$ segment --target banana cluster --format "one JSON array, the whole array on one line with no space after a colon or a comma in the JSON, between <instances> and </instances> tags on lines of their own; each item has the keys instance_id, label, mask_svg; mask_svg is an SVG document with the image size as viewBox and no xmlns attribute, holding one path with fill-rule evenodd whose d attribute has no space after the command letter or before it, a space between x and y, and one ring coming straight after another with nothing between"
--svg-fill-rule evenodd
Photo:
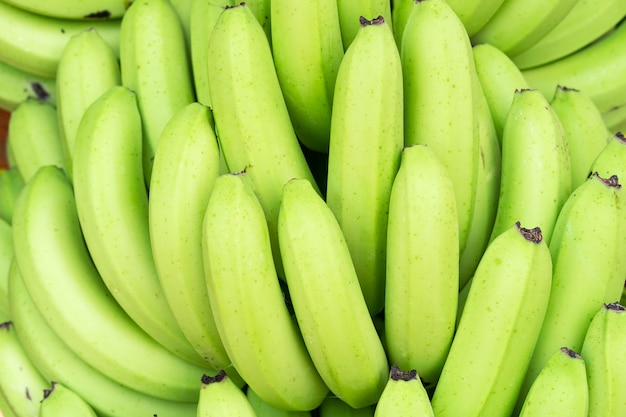
<instances>
[{"instance_id":1,"label":"banana cluster","mask_svg":"<svg viewBox=\"0 0 626 417\"><path fill-rule=\"evenodd\" d=\"M626 190L626 3L622 0L249 0L70 0L66 1L0 0L0 108L11 112L6 149L8 168L0 172L0 415L7 417L98 416L102 417L317 416L533 417L537 416L626 417L626 284Z\"/></svg>"}]
</instances>

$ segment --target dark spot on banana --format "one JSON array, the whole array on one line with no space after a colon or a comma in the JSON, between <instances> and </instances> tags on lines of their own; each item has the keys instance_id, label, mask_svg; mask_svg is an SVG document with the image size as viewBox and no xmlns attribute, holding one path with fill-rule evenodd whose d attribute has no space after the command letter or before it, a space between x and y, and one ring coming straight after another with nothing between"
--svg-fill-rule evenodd
<instances>
[{"instance_id":1,"label":"dark spot on banana","mask_svg":"<svg viewBox=\"0 0 626 417\"><path fill-rule=\"evenodd\" d=\"M34 81L30 84L32 90L36 96L36 98L43 101L48 99L50 95L49 94L46 90L41 83Z\"/></svg>"},{"instance_id":2,"label":"dark spot on banana","mask_svg":"<svg viewBox=\"0 0 626 417\"><path fill-rule=\"evenodd\" d=\"M107 10L101 10L103 11L98 11L85 15L84 18L89 19L106 19L111 17L111 12Z\"/></svg>"}]
</instances>

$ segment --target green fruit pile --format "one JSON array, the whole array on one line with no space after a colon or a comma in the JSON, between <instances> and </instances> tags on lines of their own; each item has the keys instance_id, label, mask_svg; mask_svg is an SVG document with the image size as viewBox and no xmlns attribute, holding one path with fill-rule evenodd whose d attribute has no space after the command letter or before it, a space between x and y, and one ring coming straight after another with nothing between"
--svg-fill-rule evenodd
<instances>
[{"instance_id":1,"label":"green fruit pile","mask_svg":"<svg viewBox=\"0 0 626 417\"><path fill-rule=\"evenodd\" d=\"M85 0L0 0L0 108L11 112L6 148L9 166L0 177L0 417L121 416L196 417L245 416L626 417L626 259L626 93L626 3L622 0L289 0Z\"/></svg>"}]
</instances>

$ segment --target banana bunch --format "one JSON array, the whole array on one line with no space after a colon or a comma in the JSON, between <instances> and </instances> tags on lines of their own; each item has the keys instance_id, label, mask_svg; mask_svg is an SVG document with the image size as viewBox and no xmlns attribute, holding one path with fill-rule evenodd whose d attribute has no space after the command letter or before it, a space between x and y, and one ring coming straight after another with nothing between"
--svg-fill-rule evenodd
<instances>
[{"instance_id":1,"label":"banana bunch","mask_svg":"<svg viewBox=\"0 0 626 417\"><path fill-rule=\"evenodd\" d=\"M442 417L626 416L624 385L626 270L626 202L622 185L626 177L626 3L622 0L249 0L49 0L0 0L0 108L11 113L4 152L7 166L0 173L0 417L125 416L194 417L217 416L379 417L412 415Z\"/></svg>"}]
</instances>

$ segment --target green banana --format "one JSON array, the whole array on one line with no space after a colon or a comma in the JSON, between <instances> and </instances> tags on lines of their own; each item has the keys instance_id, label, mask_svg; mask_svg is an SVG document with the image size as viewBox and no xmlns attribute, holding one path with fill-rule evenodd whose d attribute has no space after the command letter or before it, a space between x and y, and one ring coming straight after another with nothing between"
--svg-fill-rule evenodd
<instances>
[{"instance_id":1,"label":"green banana","mask_svg":"<svg viewBox=\"0 0 626 417\"><path fill-rule=\"evenodd\" d=\"M220 371L214 376L203 375L201 379L200 394L197 410L197 417L257 417L255 412L251 404L244 393L228 375L225 371Z\"/></svg>"},{"instance_id":2,"label":"green banana","mask_svg":"<svg viewBox=\"0 0 626 417\"><path fill-rule=\"evenodd\" d=\"M246 172L220 175L215 181L204 216L202 241L206 283L211 307L220 337L235 369L249 386L265 401L275 407L290 410L308 411L317 408L329 390L320 377L307 351L301 335L285 304L272 256L268 227L263 209Z\"/></svg>"},{"instance_id":3,"label":"green banana","mask_svg":"<svg viewBox=\"0 0 626 417\"><path fill-rule=\"evenodd\" d=\"M42 165L54 165L65 170L66 166L62 148L57 117L57 111L53 104L33 98L29 98L21 103L11 114L8 125L7 136L7 145L11 151L14 165L20 173L23 180L27 182Z\"/></svg>"},{"instance_id":4,"label":"green banana","mask_svg":"<svg viewBox=\"0 0 626 417\"><path fill-rule=\"evenodd\" d=\"M459 286L459 254L457 213L453 185L447 170L436 155L433 149L425 145L413 145L404 149L399 170L394 180L389 203L389 219L387 236L387 259L384 319L386 349L390 362L402 369L415 369L425 385L435 385L445 361L454 335Z\"/></svg>"},{"instance_id":5,"label":"green banana","mask_svg":"<svg viewBox=\"0 0 626 417\"><path fill-rule=\"evenodd\" d=\"M360 26L360 21L361 17L370 20L374 19L379 16L382 16L384 21L388 22L389 28L392 28L391 4L389 0L336 0L341 32L341 37L344 49L346 51L359 32Z\"/></svg>"},{"instance_id":6,"label":"green banana","mask_svg":"<svg viewBox=\"0 0 626 417\"><path fill-rule=\"evenodd\" d=\"M0 391L0 414L4 417L18 417L12 409L11 409L9 404L4 394Z\"/></svg>"},{"instance_id":7,"label":"green banana","mask_svg":"<svg viewBox=\"0 0 626 417\"><path fill-rule=\"evenodd\" d=\"M153 257L164 296L179 326L187 339L204 360L214 369L227 368L231 363L219 336L212 312L206 287L202 251L202 225L205 211L219 168L219 153L209 108L197 102L192 102L174 114L165 127L156 150L150 186L150 196L148 204L149 233ZM244 385L234 371L228 373L240 385Z\"/></svg>"},{"instance_id":8,"label":"green banana","mask_svg":"<svg viewBox=\"0 0 626 417\"><path fill-rule=\"evenodd\" d=\"M495 238L489 245L476 270L451 348L432 398L432 406L436 417L503 416L511 414L529 361L540 331L543 317L547 307L552 271L552 264L549 249L538 227L527 229L517 222Z\"/></svg>"},{"instance_id":9,"label":"green banana","mask_svg":"<svg viewBox=\"0 0 626 417\"><path fill-rule=\"evenodd\" d=\"M10 224L12 221L15 202L24 185L24 181L18 168L14 167L12 168L8 168L0 171L0 217L2 219Z\"/></svg>"},{"instance_id":10,"label":"green banana","mask_svg":"<svg viewBox=\"0 0 626 417\"><path fill-rule=\"evenodd\" d=\"M196 366L178 357L144 332L121 308L107 288L93 263L84 241L71 183L65 174L55 166L43 166L26 185L17 202L13 225L14 253L26 287L34 303L54 331L78 356L113 380L144 393L166 399L191 402L197 400L198 390L194 381L203 373L210 372L210 368Z\"/></svg>"},{"instance_id":11,"label":"green banana","mask_svg":"<svg viewBox=\"0 0 626 417\"><path fill-rule=\"evenodd\" d=\"M10 303L10 298L8 292L8 275L14 254L14 247L12 233L12 225L0 218L0 322L10 320L12 317L9 311Z\"/></svg>"},{"instance_id":12,"label":"green banana","mask_svg":"<svg viewBox=\"0 0 626 417\"><path fill-rule=\"evenodd\" d=\"M296 134L303 145L314 151L327 153L329 148L332 104L338 68L344 55L344 50L338 12L338 4L336 0L311 0L305 1L271 0L271 18L272 52L278 78L281 88Z\"/></svg>"},{"instance_id":13,"label":"green banana","mask_svg":"<svg viewBox=\"0 0 626 417\"><path fill-rule=\"evenodd\" d=\"M540 372L525 398L519 417L559 417L563 416L580 417L587 417L589 405L589 392L588 388L586 362L580 354L566 347L562 347L553 353Z\"/></svg>"},{"instance_id":14,"label":"green banana","mask_svg":"<svg viewBox=\"0 0 626 417\"><path fill-rule=\"evenodd\" d=\"M319 417L374 417L375 405L370 405L358 408L354 408L349 405L338 397L330 395L324 399L318 410Z\"/></svg>"},{"instance_id":15,"label":"green banana","mask_svg":"<svg viewBox=\"0 0 626 417\"><path fill-rule=\"evenodd\" d=\"M605 112L602 113L602 118L610 134L611 135L618 131L626 131L623 127L626 123L626 103L622 104L614 107Z\"/></svg>"},{"instance_id":16,"label":"green banana","mask_svg":"<svg viewBox=\"0 0 626 417\"><path fill-rule=\"evenodd\" d=\"M294 131L275 70L270 46L264 31L249 6L245 3L224 9L214 27L209 43L208 72L214 118L219 141L226 165L231 172L247 171L267 217L275 262L279 276L283 276L277 241L277 220L283 184L291 178L306 178L314 183L314 179Z\"/></svg>"},{"instance_id":17,"label":"green banana","mask_svg":"<svg viewBox=\"0 0 626 417\"><path fill-rule=\"evenodd\" d=\"M155 149L163 129L175 112L196 99L193 84L192 67L188 53L183 28L173 5L167 0L143 0L134 2L122 18L119 38L121 79L123 85L135 93L140 114L143 137L143 166L146 185L149 185Z\"/></svg>"},{"instance_id":18,"label":"green banana","mask_svg":"<svg viewBox=\"0 0 626 417\"><path fill-rule=\"evenodd\" d=\"M67 386L85 399L97 412L100 417L120 417L150 415L156 414L161 417L195 417L197 402L180 402L163 399L131 389L111 379L89 365L73 352L64 341L60 339L50 326L34 304L25 286L17 264L12 263L9 278L10 282L11 312L18 336L28 356L47 381L54 380Z\"/></svg>"},{"instance_id":19,"label":"green banana","mask_svg":"<svg viewBox=\"0 0 626 417\"><path fill-rule=\"evenodd\" d=\"M71 36L90 28L95 28L119 56L120 26L120 19L94 20L70 20L53 18L29 12L11 5L3 0L0 4L0 25L3 29L0 33L0 61L33 75L49 79L55 78L60 57L64 48Z\"/></svg>"},{"instance_id":20,"label":"green banana","mask_svg":"<svg viewBox=\"0 0 626 417\"><path fill-rule=\"evenodd\" d=\"M502 143L502 135L505 122L516 90L528 89L529 86L520 70L503 51L492 45L487 43L481 43L473 46L472 50L477 74L491 113L500 144Z\"/></svg>"},{"instance_id":21,"label":"green banana","mask_svg":"<svg viewBox=\"0 0 626 417\"><path fill-rule=\"evenodd\" d=\"M73 390L58 382L52 381L49 389L44 390L44 395L39 410L38 417L54 417L70 415L74 417L97 417L96 413L90 404L83 398Z\"/></svg>"},{"instance_id":22,"label":"green banana","mask_svg":"<svg viewBox=\"0 0 626 417\"><path fill-rule=\"evenodd\" d=\"M0 361L2 365L2 372L0 372L0 392L7 402L12 411L19 417L37 417L44 390L48 385L48 383L29 358L17 336L15 327L11 321L0 323Z\"/></svg>"},{"instance_id":23,"label":"green banana","mask_svg":"<svg viewBox=\"0 0 626 417\"><path fill-rule=\"evenodd\" d=\"M390 369L389 379L380 397L375 409L374 417L416 416L431 417L435 417L427 391L418 376L417 370L404 371L394 365Z\"/></svg>"},{"instance_id":24,"label":"green banana","mask_svg":"<svg viewBox=\"0 0 626 417\"><path fill-rule=\"evenodd\" d=\"M402 39L404 31L405 26L413 6L414 0L391 0L391 9L392 27L398 50L401 50Z\"/></svg>"},{"instance_id":25,"label":"green banana","mask_svg":"<svg viewBox=\"0 0 626 417\"><path fill-rule=\"evenodd\" d=\"M571 192L571 172L567 142L562 124L546 99L538 90L525 89L516 91L504 126L502 140L501 178L497 212L491 236L491 240L510 227L517 221L527 224L534 224L541 228L543 239L549 244L559 211Z\"/></svg>"},{"instance_id":26,"label":"green banana","mask_svg":"<svg viewBox=\"0 0 626 417\"><path fill-rule=\"evenodd\" d=\"M516 56L531 47L550 32L568 13L580 0L551 0L547 1L535 0L504 0L501 5L481 29L471 36L472 43L489 43L497 47L509 56Z\"/></svg>"},{"instance_id":27,"label":"green banana","mask_svg":"<svg viewBox=\"0 0 626 417\"><path fill-rule=\"evenodd\" d=\"M561 347L566 346L573 350L580 352L586 331L594 315L603 303L617 301L621 295L624 283L624 263L621 258L625 247L623 211L624 193L616 175L604 179L594 172L588 180L577 188L567 200L558 217L550 247L553 264L552 282L548 307L542 326L540 335L527 371L522 392L528 392L529 388L551 355Z\"/></svg>"},{"instance_id":28,"label":"green banana","mask_svg":"<svg viewBox=\"0 0 626 417\"><path fill-rule=\"evenodd\" d=\"M71 37L64 48L59 61L56 78L56 103L59 133L64 159L68 174L71 178L73 170L72 162L78 125L87 107L103 94L112 86L121 84L121 77L118 59L110 45L106 43L102 37L96 30L90 29L81 32Z\"/></svg>"},{"instance_id":29,"label":"green banana","mask_svg":"<svg viewBox=\"0 0 626 417\"><path fill-rule=\"evenodd\" d=\"M470 1L464 0L448 0L448 2L452 8L459 17L463 23L469 36L472 36L485 26L497 12L505 1L506 0L474 0Z\"/></svg>"},{"instance_id":30,"label":"green banana","mask_svg":"<svg viewBox=\"0 0 626 417\"><path fill-rule=\"evenodd\" d=\"M575 189L586 180L591 172L591 165L607 144L608 140L606 128L601 115L594 102L582 91L564 86L558 86L552 99L550 105L557 115L563 127L567 141L567 147L569 155L571 172L571 190Z\"/></svg>"},{"instance_id":31,"label":"green banana","mask_svg":"<svg viewBox=\"0 0 626 417\"><path fill-rule=\"evenodd\" d=\"M97 99L86 110L78 127L74 149L73 180L77 211L88 248L99 273L115 299L136 323L153 338L181 357L200 366L208 365L185 337L173 314L161 287L151 247L149 225L149 205L142 166L142 145L141 122L135 94L126 87L115 85Z\"/></svg>"},{"instance_id":32,"label":"green banana","mask_svg":"<svg viewBox=\"0 0 626 417\"><path fill-rule=\"evenodd\" d=\"M557 85L565 85L582 91L590 97L602 113L624 104L624 95L626 91L626 20L621 21L616 28L588 46L573 53L557 60L537 67L521 71L531 87L540 90L549 100L553 95Z\"/></svg>"},{"instance_id":33,"label":"green banana","mask_svg":"<svg viewBox=\"0 0 626 417\"><path fill-rule=\"evenodd\" d=\"M255 412L256 417L311 417L311 411L292 411L280 409L273 406L262 399L251 387L247 387L246 392L247 398Z\"/></svg>"},{"instance_id":34,"label":"green banana","mask_svg":"<svg viewBox=\"0 0 626 417\"><path fill-rule=\"evenodd\" d=\"M290 295L298 325L315 366L331 392L355 409L376 403L388 378L388 366L386 354L367 307L350 254L348 246L338 222L332 211L308 180L295 177L284 185L278 223L279 244Z\"/></svg>"},{"instance_id":35,"label":"green banana","mask_svg":"<svg viewBox=\"0 0 626 417\"><path fill-rule=\"evenodd\" d=\"M169 0L175 11L178 17L182 27L184 35L185 41L185 48L189 56L191 52L191 45L192 37L191 32L192 4L192 0Z\"/></svg>"},{"instance_id":36,"label":"green banana","mask_svg":"<svg viewBox=\"0 0 626 417\"><path fill-rule=\"evenodd\" d=\"M77 0L47 1L43 2L35 0L2 0L13 6L37 15L41 15L56 19L81 20L99 20L116 19L121 18L133 0Z\"/></svg>"},{"instance_id":37,"label":"green banana","mask_svg":"<svg viewBox=\"0 0 626 417\"><path fill-rule=\"evenodd\" d=\"M401 49L402 67L404 83L404 97L405 145L420 143L430 145L448 170L453 183L457 203L459 234L459 248L464 248L473 213L479 158L479 145L476 125L476 94L474 80L475 67L468 35L460 19L444 0L415 1L405 28Z\"/></svg>"},{"instance_id":38,"label":"green banana","mask_svg":"<svg viewBox=\"0 0 626 417\"><path fill-rule=\"evenodd\" d=\"M595 41L607 33L626 16L626 3L620 0L578 0L567 14L544 36L535 44L523 52L512 57L512 59L520 69L525 69L535 67L549 63L576 52Z\"/></svg>"},{"instance_id":39,"label":"green banana","mask_svg":"<svg viewBox=\"0 0 626 417\"><path fill-rule=\"evenodd\" d=\"M616 175L620 178L626 178L626 171L624 163L626 156L626 138L623 133L618 131L618 132L611 136L608 142L599 154L597 155L590 168L590 172L598 172L599 176L606 179L612 175Z\"/></svg>"},{"instance_id":40,"label":"green banana","mask_svg":"<svg viewBox=\"0 0 626 417\"><path fill-rule=\"evenodd\" d=\"M382 17L371 21L364 18L361 22L361 28L346 52L338 71L333 102L327 175L326 202L334 214L346 240L367 306L372 315L381 312L384 306L386 245L389 198L394 178L398 170L404 141L402 68L400 58L389 24Z\"/></svg>"},{"instance_id":41,"label":"green banana","mask_svg":"<svg viewBox=\"0 0 626 417\"><path fill-rule=\"evenodd\" d=\"M585 335L581 351L586 364L589 399L589 416L604 417L626 415L626 400L623 393L626 380L626 374L624 370L623 359L626 352L626 307L618 302L612 302L607 304L603 304L594 315Z\"/></svg>"},{"instance_id":42,"label":"green banana","mask_svg":"<svg viewBox=\"0 0 626 417\"><path fill-rule=\"evenodd\" d=\"M55 79L42 77L28 73L9 64L0 59L0 109L9 112L13 111L20 103L30 97L34 97L44 101L55 103L56 97L56 92Z\"/></svg>"}]
</instances>

